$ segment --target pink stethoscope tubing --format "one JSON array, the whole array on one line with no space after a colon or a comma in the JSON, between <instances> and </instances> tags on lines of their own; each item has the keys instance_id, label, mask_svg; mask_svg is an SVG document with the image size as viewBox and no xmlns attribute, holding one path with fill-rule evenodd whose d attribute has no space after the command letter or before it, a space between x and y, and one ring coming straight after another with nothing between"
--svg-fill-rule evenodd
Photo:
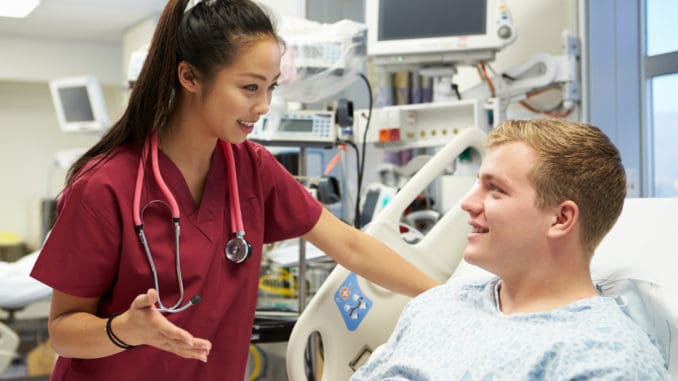
<instances>
[{"instance_id":1,"label":"pink stethoscope tubing","mask_svg":"<svg viewBox=\"0 0 678 381\"><path fill-rule=\"evenodd\" d=\"M184 287L181 273L180 258L180 214L178 204L165 182L160 172L158 161L158 154L157 131L154 131L149 140L144 143L138 166L133 203L133 222L146 255L152 272L155 288L157 290L159 311L171 313L181 312L200 301L200 296L196 295L182 306L184 295ZM143 180L145 173L145 164L148 158L149 150L151 155L151 164L155 180L168 202L172 217L172 222L174 226L175 252L175 266L180 295L178 301L171 307L167 307L162 303L157 272L148 242L145 235L140 204ZM232 148L230 144L220 139L219 142L227 162L231 212L230 216L231 224L235 238L230 239L225 248L226 257L233 262L242 263L251 253L251 247L244 239L245 234L242 220L236 176L236 172Z\"/></svg>"}]
</instances>

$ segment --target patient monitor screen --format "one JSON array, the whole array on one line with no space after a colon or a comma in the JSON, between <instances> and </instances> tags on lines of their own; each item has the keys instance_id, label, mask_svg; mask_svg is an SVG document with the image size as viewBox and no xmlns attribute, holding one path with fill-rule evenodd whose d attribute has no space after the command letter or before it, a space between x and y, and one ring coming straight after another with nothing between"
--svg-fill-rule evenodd
<instances>
[{"instance_id":1,"label":"patient monitor screen","mask_svg":"<svg viewBox=\"0 0 678 381\"><path fill-rule=\"evenodd\" d=\"M286 119L281 119L280 124L279 130L289 132L313 132L313 120L308 120Z\"/></svg>"},{"instance_id":2,"label":"patient monitor screen","mask_svg":"<svg viewBox=\"0 0 678 381\"><path fill-rule=\"evenodd\" d=\"M64 117L67 122L82 122L93 121L94 119L93 111L91 106L87 89L85 86L78 86L74 87L63 87L58 89L59 97L63 106Z\"/></svg>"},{"instance_id":3,"label":"patient monitor screen","mask_svg":"<svg viewBox=\"0 0 678 381\"><path fill-rule=\"evenodd\" d=\"M378 40L382 41L391 40L471 35L481 35L486 33L486 1L482 0L383 0L379 12Z\"/></svg>"}]
</instances>

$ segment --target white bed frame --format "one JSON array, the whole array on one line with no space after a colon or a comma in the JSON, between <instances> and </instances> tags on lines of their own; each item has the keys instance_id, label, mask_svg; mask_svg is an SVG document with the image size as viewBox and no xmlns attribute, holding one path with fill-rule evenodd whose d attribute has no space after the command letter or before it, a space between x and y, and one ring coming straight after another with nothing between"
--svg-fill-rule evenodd
<instances>
[{"instance_id":1,"label":"white bed frame","mask_svg":"<svg viewBox=\"0 0 678 381\"><path fill-rule=\"evenodd\" d=\"M37 258L39 251L26 255L14 262L9 263L5 262L0 262L0 309L10 314L8 320L11 320L14 312L22 309L35 302L49 299L52 291L49 287L30 277L30 272ZM10 364L12 360L18 357L17 350L20 344L20 337L9 327L0 321L0 375L2 375Z\"/></svg>"}]
</instances>

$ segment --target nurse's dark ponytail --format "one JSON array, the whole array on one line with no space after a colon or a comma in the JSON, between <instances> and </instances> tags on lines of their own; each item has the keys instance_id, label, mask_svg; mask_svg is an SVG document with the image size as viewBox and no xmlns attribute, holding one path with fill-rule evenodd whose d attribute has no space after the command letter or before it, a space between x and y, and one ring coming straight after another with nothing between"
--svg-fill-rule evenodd
<instances>
[{"instance_id":1,"label":"nurse's dark ponytail","mask_svg":"<svg viewBox=\"0 0 678 381\"><path fill-rule=\"evenodd\" d=\"M185 60L197 70L198 77L208 87L218 71L232 63L234 57L243 46L260 38L274 38L283 43L275 32L270 17L252 0L204 0L185 12L189 0L169 0L160 17L143 67L132 89L127 107L122 116L91 149L86 152L68 171L65 185L70 185L87 170L82 170L92 159L96 161L86 168L92 168L117 148L125 144L134 144L139 151L153 130L163 131L169 128L169 122L181 93L177 72L178 63Z\"/></svg>"}]
</instances>

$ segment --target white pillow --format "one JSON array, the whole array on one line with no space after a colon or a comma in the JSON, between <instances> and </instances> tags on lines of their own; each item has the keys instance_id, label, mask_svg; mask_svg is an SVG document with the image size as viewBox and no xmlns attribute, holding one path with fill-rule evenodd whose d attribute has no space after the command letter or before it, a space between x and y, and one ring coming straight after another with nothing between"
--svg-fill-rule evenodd
<instances>
[{"instance_id":1,"label":"white pillow","mask_svg":"<svg viewBox=\"0 0 678 381\"><path fill-rule=\"evenodd\" d=\"M678 334L676 303L678 295L669 292L655 283L633 279L600 279L594 281L599 285L602 294L616 299L626 314L643 328L646 332L657 340L658 347L669 364L678 364L678 343L672 342L672 338Z\"/></svg>"}]
</instances>

